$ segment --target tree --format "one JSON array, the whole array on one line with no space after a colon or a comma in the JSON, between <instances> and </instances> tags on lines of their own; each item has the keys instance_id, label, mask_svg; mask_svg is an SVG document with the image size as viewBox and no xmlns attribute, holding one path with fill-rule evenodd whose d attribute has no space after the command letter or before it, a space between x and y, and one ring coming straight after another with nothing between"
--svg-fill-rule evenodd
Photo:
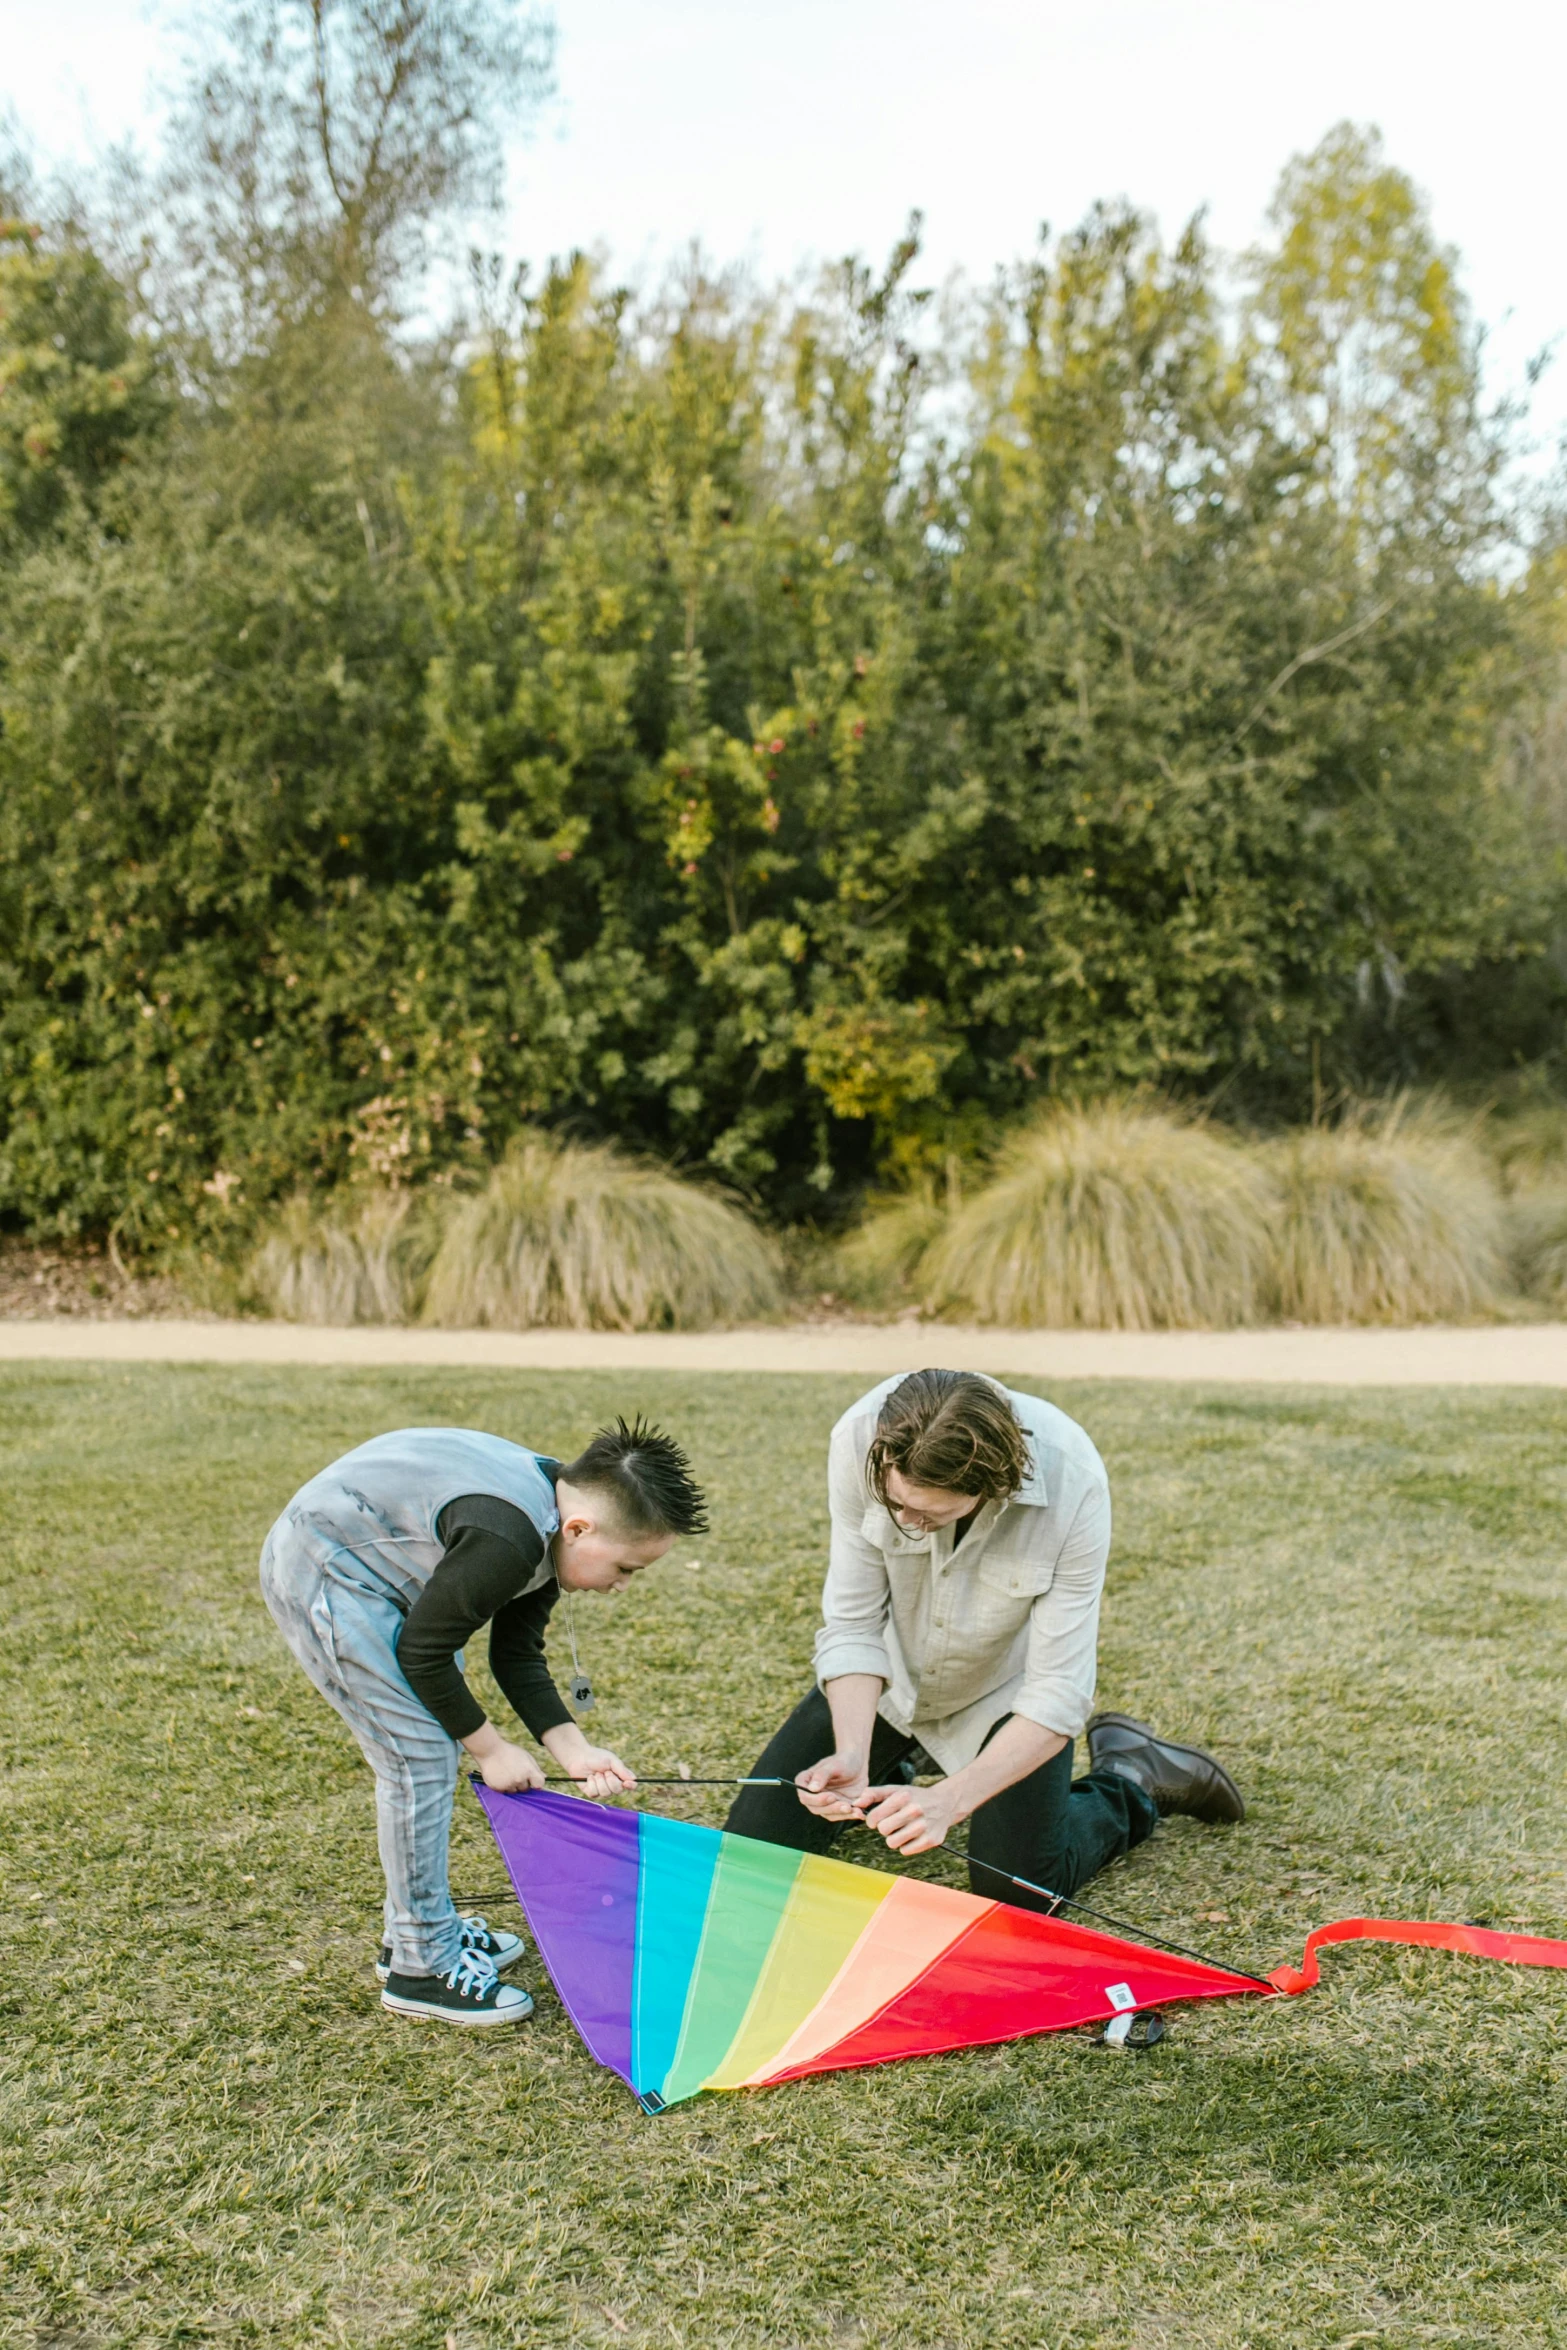
<instances>
[{"instance_id":1,"label":"tree","mask_svg":"<svg viewBox=\"0 0 1567 2350\"><path fill-rule=\"evenodd\" d=\"M549 91L554 31L547 16L518 12L517 0L242 0L215 20L218 55L200 67L174 125L171 166L160 193L175 233L172 276L183 302L231 355L257 347L283 318L308 315L347 299L378 317L393 315L424 275L432 229L498 205L501 136L527 120Z\"/></svg>"},{"instance_id":2,"label":"tree","mask_svg":"<svg viewBox=\"0 0 1567 2350\"><path fill-rule=\"evenodd\" d=\"M150 352L130 332L127 296L77 230L48 238L36 222L0 218L0 549L15 551L56 531L74 510L95 517L137 442L156 426L165 398Z\"/></svg>"},{"instance_id":3,"label":"tree","mask_svg":"<svg viewBox=\"0 0 1567 2350\"><path fill-rule=\"evenodd\" d=\"M1437 244L1423 200L1408 177L1385 161L1379 133L1345 122L1285 168L1268 215L1277 241L1249 256L1250 292L1245 314L1253 367L1266 375L1273 430L1288 440L1309 482L1377 547L1407 524L1438 522L1456 507L1471 547L1502 447L1480 418L1479 340L1458 280L1456 255Z\"/></svg>"},{"instance_id":4,"label":"tree","mask_svg":"<svg viewBox=\"0 0 1567 2350\"><path fill-rule=\"evenodd\" d=\"M1416 202L1363 138L1294 166L1241 323L1197 224L1167 247L1135 211L1101 207L964 312L937 316L918 284L914 230L879 272L848 261L788 297L692 266L641 303L578 256L535 276L478 266L478 322L420 340L409 323L422 230L488 136L435 42L394 92L379 72L422 11L276 4L239 20L244 53L291 93L276 140L226 66L204 80L181 235L194 265L138 306L73 231L27 245L19 284L101 376L145 319L168 410L99 462L86 375L36 363L82 410L64 504L32 517L0 574L0 1214L39 1230L109 1229L147 1252L225 1244L298 1181L466 1182L532 1120L617 1135L742 1185L779 1215L832 1213L879 1170L916 1169L993 1133L1042 1091L1141 1083L1296 1114L1321 1090L1474 1065L1555 1030L1545 947L1561 900L1554 799L1524 790L1507 727L1556 677L1548 550L1521 591L1502 584L1495 551L1519 543L1459 301ZM439 176L397 107L455 141ZM439 24L500 24L474 0Z\"/></svg>"}]
</instances>

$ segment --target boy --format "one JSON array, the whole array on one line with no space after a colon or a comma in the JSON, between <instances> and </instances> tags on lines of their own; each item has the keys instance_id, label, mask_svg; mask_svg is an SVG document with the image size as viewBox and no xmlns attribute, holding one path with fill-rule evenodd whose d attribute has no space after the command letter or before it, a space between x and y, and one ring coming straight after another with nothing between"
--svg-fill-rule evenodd
<instances>
[{"instance_id":1,"label":"boy","mask_svg":"<svg viewBox=\"0 0 1567 2350\"><path fill-rule=\"evenodd\" d=\"M377 1437L334 1462L297 1492L267 1536L261 1556L261 1591L287 1645L319 1691L348 1723L376 1777L379 1849L386 1880L385 1937L378 1966L387 2010L479 2028L522 2021L533 2009L529 1994L499 1980L522 1951L520 1938L458 1914L448 1886L448 1839L460 1743L492 1789L511 1791L544 1785L541 1767L488 1720L463 1678L461 1653L468 1639L488 1621L491 1670L513 1707L561 1768L595 1798L635 1786L634 1774L611 1752L588 1741L553 1686L544 1656L544 1629L561 1590L614 1593L667 1552L676 1538L706 1530L704 1503L680 1446L641 1419L601 1431L569 1466L481 1431L413 1428Z\"/></svg>"}]
</instances>

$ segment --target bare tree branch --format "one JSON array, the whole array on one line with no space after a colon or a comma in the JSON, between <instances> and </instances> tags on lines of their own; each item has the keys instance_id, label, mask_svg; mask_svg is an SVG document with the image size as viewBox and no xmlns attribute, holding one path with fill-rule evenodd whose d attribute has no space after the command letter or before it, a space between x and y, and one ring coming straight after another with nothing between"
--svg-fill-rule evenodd
<instances>
[{"instance_id":1,"label":"bare tree branch","mask_svg":"<svg viewBox=\"0 0 1567 2350\"><path fill-rule=\"evenodd\" d=\"M1303 649L1275 676L1257 699L1233 738L1237 742L1242 739L1261 714L1268 701L1303 669L1328 657L1378 624L1393 608L1395 599L1389 598L1377 605L1367 614L1328 639Z\"/></svg>"},{"instance_id":2,"label":"bare tree branch","mask_svg":"<svg viewBox=\"0 0 1567 2350\"><path fill-rule=\"evenodd\" d=\"M552 89L553 23L533 0L236 0L210 19L213 45L201 60L171 144L174 159L160 191L160 215L172 228L167 270L228 341L252 345L278 313L308 314L321 299L345 293L374 309L395 313L426 267L432 226L494 208L502 185L503 144Z\"/></svg>"}]
</instances>

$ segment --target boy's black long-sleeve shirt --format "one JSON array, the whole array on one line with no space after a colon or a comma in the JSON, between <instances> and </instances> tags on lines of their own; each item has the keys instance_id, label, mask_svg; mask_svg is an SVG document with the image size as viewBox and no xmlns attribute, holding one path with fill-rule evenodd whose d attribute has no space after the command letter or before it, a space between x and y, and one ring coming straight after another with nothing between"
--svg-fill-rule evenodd
<instances>
[{"instance_id":1,"label":"boy's black long-sleeve shirt","mask_svg":"<svg viewBox=\"0 0 1567 2350\"><path fill-rule=\"evenodd\" d=\"M404 1677L427 1709L455 1741L471 1736L488 1718L469 1688L456 1658L486 1621L490 1626L489 1659L494 1679L534 1737L574 1719L550 1677L545 1655L545 1631L560 1588L552 1575L532 1589L545 1555L544 1537L523 1511L495 1496L464 1495L446 1505L437 1524L445 1552L402 1626L397 1654Z\"/></svg>"}]
</instances>

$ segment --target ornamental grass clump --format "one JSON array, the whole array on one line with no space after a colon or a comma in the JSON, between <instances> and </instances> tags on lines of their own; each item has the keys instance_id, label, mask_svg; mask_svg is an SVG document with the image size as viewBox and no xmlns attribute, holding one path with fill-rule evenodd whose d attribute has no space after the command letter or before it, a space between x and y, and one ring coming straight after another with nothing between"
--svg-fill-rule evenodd
<instances>
[{"instance_id":1,"label":"ornamental grass clump","mask_svg":"<svg viewBox=\"0 0 1567 2350\"><path fill-rule=\"evenodd\" d=\"M481 1193L452 1203L427 1285L422 1318L445 1326L510 1328L692 1329L768 1316L783 1302L780 1262L775 1246L737 1206L711 1191L603 1145L578 1145L535 1132L515 1139Z\"/></svg>"},{"instance_id":2,"label":"ornamental grass clump","mask_svg":"<svg viewBox=\"0 0 1567 2350\"><path fill-rule=\"evenodd\" d=\"M1506 1204L1508 1262L1519 1291L1559 1315L1567 1311L1567 1189L1543 1189L1513 1196Z\"/></svg>"},{"instance_id":3,"label":"ornamental grass clump","mask_svg":"<svg viewBox=\"0 0 1567 2350\"><path fill-rule=\"evenodd\" d=\"M1356 1111L1335 1127L1304 1129L1262 1146L1260 1153L1280 1198L1269 1290L1270 1309L1281 1318L1308 1323L1406 1323L1483 1314L1495 1310L1506 1283L1503 1202L1491 1167L1470 1132L1435 1110L1416 1111L1402 1100L1381 1111Z\"/></svg>"},{"instance_id":4,"label":"ornamental grass clump","mask_svg":"<svg viewBox=\"0 0 1567 2350\"><path fill-rule=\"evenodd\" d=\"M1489 1118L1478 1134L1497 1170L1503 1191L1509 1196L1523 1198L1567 1191L1567 1102L1549 1099L1532 1101L1520 1108Z\"/></svg>"},{"instance_id":5,"label":"ornamental grass clump","mask_svg":"<svg viewBox=\"0 0 1567 2350\"><path fill-rule=\"evenodd\" d=\"M1503 1189L1507 1256L1512 1277L1520 1293L1559 1314L1567 1309L1567 1103L1545 1099L1491 1120L1483 1136Z\"/></svg>"},{"instance_id":6,"label":"ornamental grass clump","mask_svg":"<svg viewBox=\"0 0 1567 2350\"><path fill-rule=\"evenodd\" d=\"M1233 1326L1257 1319L1268 1250L1269 1187L1253 1156L1210 1128L1144 1103L1108 1102L1049 1108L1003 1146L991 1180L956 1210L919 1262L917 1283L930 1308L998 1325L1139 1329Z\"/></svg>"},{"instance_id":7,"label":"ornamental grass clump","mask_svg":"<svg viewBox=\"0 0 1567 2350\"><path fill-rule=\"evenodd\" d=\"M435 1242L429 1210L408 1191L348 1189L323 1201L302 1193L289 1200L251 1260L249 1285L273 1314L289 1321L338 1325L399 1323L412 1319Z\"/></svg>"},{"instance_id":8,"label":"ornamental grass clump","mask_svg":"<svg viewBox=\"0 0 1567 2350\"><path fill-rule=\"evenodd\" d=\"M832 1274L841 1293L855 1305L888 1311L907 1306L919 1297L921 1268L930 1249L945 1229L960 1199L954 1162L941 1184L928 1175L917 1178L905 1191L873 1196L862 1220L838 1245L832 1255Z\"/></svg>"}]
</instances>

